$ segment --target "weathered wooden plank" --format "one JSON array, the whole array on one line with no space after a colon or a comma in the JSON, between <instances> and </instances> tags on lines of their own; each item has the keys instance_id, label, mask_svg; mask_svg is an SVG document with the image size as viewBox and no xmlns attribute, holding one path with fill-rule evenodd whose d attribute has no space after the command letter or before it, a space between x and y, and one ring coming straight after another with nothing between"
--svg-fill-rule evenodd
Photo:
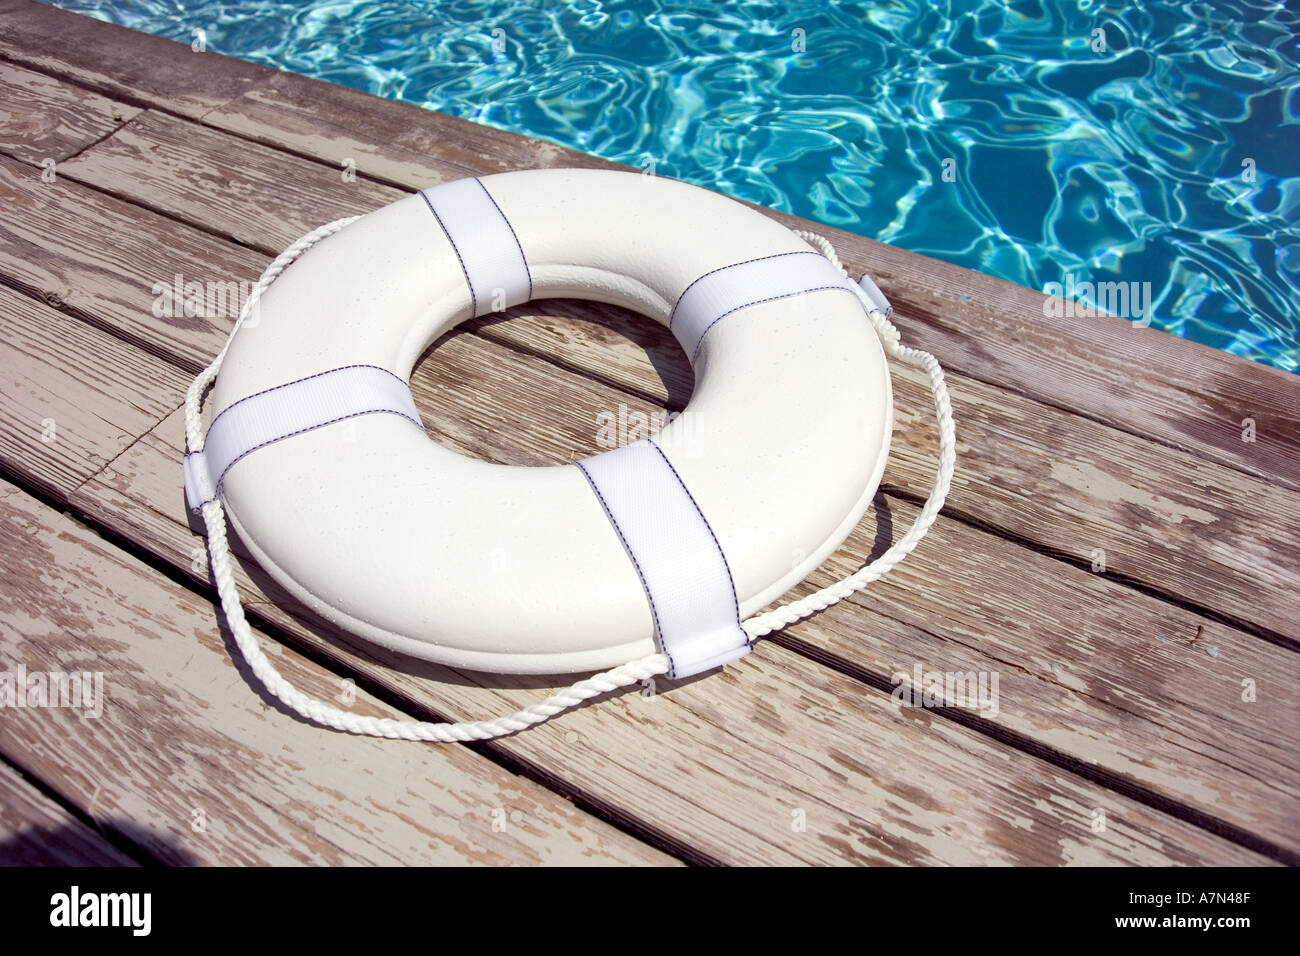
<instances>
[{"instance_id":1,"label":"weathered wooden plank","mask_svg":"<svg viewBox=\"0 0 1300 956\"><path fill-rule=\"evenodd\" d=\"M55 306L114 330L117 335L195 370L219 350L242 303L241 294L262 272L269 257L122 202L60 176L53 185L41 182L38 169L0 156L0 204L6 212L0 218L0 276ZM183 291L193 282L200 291L204 306L200 315L188 315L172 291L179 285Z\"/></svg>"},{"instance_id":2,"label":"weathered wooden plank","mask_svg":"<svg viewBox=\"0 0 1300 956\"><path fill-rule=\"evenodd\" d=\"M1300 495L1223 466L959 374L951 382L956 419L961 423L960 468L951 501L953 511L1083 562L1104 551L1108 570L1224 614L1300 640L1300 624L1293 615L1294 595L1300 591L1300 541L1272 530L1300 520ZM147 112L117 134L64 165L66 175L273 252L319 223L389 201L402 194L390 187L343 182L324 166L266 147L247 147L234 156L227 136L170 116ZM661 357L649 360L632 341L620 340L593 322L481 321L474 327L483 334L588 371L652 395L683 397L682 381L691 373L668 333L628 313L606 308L616 329L652 344ZM933 459L928 390L920 373L898 368L900 429L895 437L904 467L891 478L912 494L928 493ZM287 198L276 197L274 184L286 180L303 185ZM226 185L218 191L190 187L206 176ZM672 376L659 377L667 363Z\"/></svg>"},{"instance_id":3,"label":"weathered wooden plank","mask_svg":"<svg viewBox=\"0 0 1300 956\"><path fill-rule=\"evenodd\" d=\"M540 140L509 134L428 109L412 115L412 106L298 75L268 71L246 94L202 117L205 123L269 145L279 147L338 166L346 163L365 175L414 189L451 179L517 169L563 167L625 169L623 165Z\"/></svg>"},{"instance_id":4,"label":"weathered wooden plank","mask_svg":"<svg viewBox=\"0 0 1300 956\"><path fill-rule=\"evenodd\" d=\"M27 479L51 492L66 495L153 426L182 401L187 379L181 370L110 335L49 308L6 287L0 289L0 460L20 459Z\"/></svg>"},{"instance_id":5,"label":"weathered wooden plank","mask_svg":"<svg viewBox=\"0 0 1300 956\"><path fill-rule=\"evenodd\" d=\"M29 70L11 63L0 62L0 151L24 161L40 165L56 163L109 134L138 113L139 109L78 87L44 73Z\"/></svg>"},{"instance_id":6,"label":"weathered wooden plank","mask_svg":"<svg viewBox=\"0 0 1300 956\"><path fill-rule=\"evenodd\" d=\"M916 672L999 674L1000 705L991 723L1288 848L1300 854L1300 702L1287 690L1300 680L1300 656L1232 627L1019 547L990 547L985 534L960 522L940 519L915 556L851 601L855 609L826 612L850 619L851 627L788 631L791 645L853 672L860 669L912 685ZM838 554L800 589L800 594L856 570L858 556L871 552L876 527L858 528ZM888 523L897 530L909 526L920 509L893 496L887 497Z\"/></svg>"},{"instance_id":7,"label":"weathered wooden plank","mask_svg":"<svg viewBox=\"0 0 1300 956\"><path fill-rule=\"evenodd\" d=\"M1300 490L1300 377L1109 315L1086 319L1050 317L1042 294L998 279L963 270L954 276L951 266L821 225L854 275L869 270L893 301L911 343L941 356L948 366L992 384L1060 408L1080 412L1120 429L1237 469L1267 482ZM1247 418L1253 425L1253 441L1243 441Z\"/></svg>"},{"instance_id":8,"label":"weathered wooden plank","mask_svg":"<svg viewBox=\"0 0 1300 956\"><path fill-rule=\"evenodd\" d=\"M39 791L9 766L0 764L0 866L135 866L132 860L63 807Z\"/></svg>"},{"instance_id":9,"label":"weathered wooden plank","mask_svg":"<svg viewBox=\"0 0 1300 956\"><path fill-rule=\"evenodd\" d=\"M246 91L275 71L212 53L196 53L186 45L35 2L14 3L0 19L0 56L25 66L70 79L90 89L131 102L160 106L182 115L198 117Z\"/></svg>"},{"instance_id":10,"label":"weathered wooden plank","mask_svg":"<svg viewBox=\"0 0 1300 956\"><path fill-rule=\"evenodd\" d=\"M0 749L107 828L121 829L159 858L172 863L511 863L518 864L665 863L673 860L463 747L435 747L331 733L293 719L248 691L213 622L213 605L5 482L0 485L0 546L7 568L7 586L0 598L0 643L7 661L24 664L27 674L84 671L103 675L99 716L66 707L14 708L0 724ZM400 717L399 712L262 636L285 674L318 695L354 701L346 706L366 715Z\"/></svg>"},{"instance_id":11,"label":"weathered wooden plank","mask_svg":"<svg viewBox=\"0 0 1300 956\"><path fill-rule=\"evenodd\" d=\"M609 391L592 393L580 382L572 380L562 396L556 396L552 382L554 369L478 344L463 336L456 339L468 351L457 368L440 380L417 374L414 387L427 420L443 428L441 438L473 453L496 455L502 460L529 461L565 460L595 450L590 443L599 426L595 416L601 411L615 413L625 397ZM927 480L933 451L923 446L928 434L930 425L924 421L923 393L913 385L908 405L918 420L916 429L903 429L914 447L913 481L919 487ZM540 425L557 431L550 436L520 434L518 426L508 427L520 407L561 409L564 413L542 419ZM493 376L514 384L514 389L484 380L483 369L497 369ZM1122 599L1123 589L1115 589L1107 595L1103 607ZM1157 773L1141 778L1146 785L1161 787ZM1175 767L1186 759L1179 754L1160 764ZM634 408L654 413L653 407L638 405L632 396L625 396ZM1098 727L1116 716L1103 711L1097 718ZM470 392L456 392L457 383L475 383ZM977 600L983 591L974 587L969 598ZM1091 744L1082 739L1076 749L1083 751ZM1017 429L1003 428L1006 434L1018 434ZM127 306L118 309L125 315L132 310ZM994 559L992 566L1004 564L1003 559ZM981 540L985 552L992 546ZM959 416L965 414L959 399ZM1083 423L1107 432L1104 427Z\"/></svg>"},{"instance_id":12,"label":"weathered wooden plank","mask_svg":"<svg viewBox=\"0 0 1300 956\"><path fill-rule=\"evenodd\" d=\"M895 302L901 315L915 320L910 338L957 370L1047 403L1095 417L1117 428L1194 453L1264 479L1300 489L1300 403L1295 400L1296 383L1285 373L1117 319L1051 319L1037 292L828 227L815 226L835 241L845 261L856 270L870 269ZM32 5L0 30L0 55L78 80L96 89L135 89L138 100L237 132L243 136L338 163L353 159L361 171L413 189L456 175L541 166L615 166L607 162L556 146L306 78L206 53L200 84L206 109L193 108L196 79L174 65L185 60L184 46L114 28L113 43L66 49L52 41L69 15ZM769 210L759 210L792 226L816 225ZM1240 441L1245 418L1255 421L1255 442ZM77 23L78 37L104 25ZM1135 375L1134 356L1141 356L1141 375ZM140 62L123 56L123 51L138 52Z\"/></svg>"},{"instance_id":13,"label":"weathered wooden plank","mask_svg":"<svg viewBox=\"0 0 1300 956\"><path fill-rule=\"evenodd\" d=\"M1300 495L1186 452L1161 447L1117 429L1054 409L966 377L953 377L951 389L959 433L959 467L948 510L1123 578L1147 584L1173 597L1297 640L1300 628L1294 614L1295 595L1300 592L1300 539L1279 529L1300 525ZM893 372L897 388L895 446L898 485L917 495L927 495L936 453L927 383L920 370L902 367Z\"/></svg>"},{"instance_id":14,"label":"weathered wooden plank","mask_svg":"<svg viewBox=\"0 0 1300 956\"><path fill-rule=\"evenodd\" d=\"M1000 672L1002 713L995 719L1043 745L1133 780L1142 786L1289 845L1294 844L1300 772L1294 767L1292 731L1279 731L1273 721L1294 729L1293 708L1276 691L1298 668L1293 654L1207 621L1207 640L1217 641L1223 655L1186 668L1186 684L1178 684L1179 649L1171 645L1167 655L1125 645L1144 627L1178 635L1200 618L1108 582L945 519L936 548L921 547L906 578L886 582L892 624L883 627L867 609L882 601L879 584L855 606L842 606L787 632L808 647L825 650L882 679L920 663L928 670ZM598 396L586 383L528 372L525 358L500 355L485 374L480 353L457 337L441 346L417 373L432 375L440 397L436 408L421 399L421 413L438 441L491 460L542 465L596 450L592 419L614 395ZM141 441L80 492L72 502L171 562L203 561L201 542L188 534L173 486L184 426L178 414ZM688 723L699 737L682 745L684 753L705 753L718 744L719 728L702 725L694 707L721 708L727 695L774 731L769 740L755 739L755 749L780 752L796 736L812 751L824 729L796 714L830 715L860 711L860 700L831 700L809 690L769 699L773 670L821 688L828 679L800 659L766 645L758 659L727 681L701 681L667 695L690 711L664 719ZM419 679L374 665L370 655L341 659L428 705L466 715L491 713L527 700L527 693L508 689L509 681L464 674L487 689L462 685L444 669L419 665ZM583 751L560 746L569 728L607 756L610 725L637 719L636 707L608 712L566 716L541 744L531 732L504 745L559 774L588 780ZM258 611L309 639L321 622L285 611L294 604L259 572L251 578L238 576L250 600L265 602L268 593L283 606L259 603ZM1238 671L1270 686L1260 706L1225 712L1230 690L1240 691ZM600 786L600 798L624 805L636 797L635 785L605 774L585 786ZM874 526L868 520L837 559L840 565L870 551ZM1151 673L1158 677L1149 707L1136 715L1121 694L1136 692ZM502 421L521 405L566 411L529 418L522 433ZM1133 609L1133 629L1111 634L1113 614L1132 597L1140 599ZM819 795L826 806L853 805L856 798L835 782ZM1037 615L1057 609L1065 592L1071 617L1048 628ZM981 633L998 613L1009 618L1000 641L992 645ZM1007 586L988 595L988 574L1005 574ZM1062 640L1072 621L1085 629L1077 639ZM765 768L770 757L748 754L745 761ZM904 739L887 744L897 752L918 746ZM411 669L399 659L379 654L379 662ZM1007 590L1024 601L1013 614ZM702 839L697 832L673 834L688 842ZM980 602L968 624L962 621L969 605ZM1188 725L1175 733L1168 725L1175 717ZM905 514L909 506L891 498L890 507ZM924 603L908 599L918 589L926 590ZM534 695L551 685L526 682ZM737 854L749 847L727 836ZM1064 678L1050 670L1050 663L1066 669ZM1041 627L1051 640L1036 640Z\"/></svg>"},{"instance_id":15,"label":"weathered wooden plank","mask_svg":"<svg viewBox=\"0 0 1300 956\"><path fill-rule=\"evenodd\" d=\"M1091 416L1123 430L1186 450L1256 476L1300 489L1300 385L1287 373L1109 316L1085 320L1050 317L1038 292L839 230L754 206L792 228L814 228L831 238L854 274L869 270L891 297L908 327L909 341L940 356L951 368L1052 405ZM268 72L264 82L205 117L204 121L257 140L336 163L355 156L362 171L413 189L447 178L446 160L452 159L457 175L490 173L505 169L568 165L623 168L599 158L290 74ZM1244 418L1255 420L1255 442L1241 441Z\"/></svg>"},{"instance_id":16,"label":"weathered wooden plank","mask_svg":"<svg viewBox=\"0 0 1300 956\"><path fill-rule=\"evenodd\" d=\"M405 196L410 192L357 177L346 178L346 171L303 160L266 147L248 145L225 134L157 111L146 111L97 148L61 165L61 174L166 213L184 209L187 222L255 247L279 251L324 220L311 221L312 214L329 210L329 219L367 212Z\"/></svg>"}]
</instances>

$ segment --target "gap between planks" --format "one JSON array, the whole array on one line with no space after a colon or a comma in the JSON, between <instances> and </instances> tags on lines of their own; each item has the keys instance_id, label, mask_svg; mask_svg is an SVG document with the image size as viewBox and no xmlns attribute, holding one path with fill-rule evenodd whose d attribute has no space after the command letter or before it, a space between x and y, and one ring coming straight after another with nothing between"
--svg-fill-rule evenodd
<instances>
[{"instance_id":1,"label":"gap between planks","mask_svg":"<svg viewBox=\"0 0 1300 956\"><path fill-rule=\"evenodd\" d=\"M349 142L374 167L390 168L400 174L386 177L371 172L374 181L398 183L410 188L414 169L425 185L431 164L459 175L482 172L488 155L516 155L515 165L579 165L620 168L612 163L562 148L305 78L218 56L210 73L180 76L170 63L142 70L138 61L125 62L99 52L42 56L31 49L43 49L39 23L57 24L61 32L81 36L112 32L120 47L132 47L155 54L144 59L154 63L169 52L185 54L183 46L159 38L77 18L61 11L32 5L12 36L0 36L0 48L19 61L118 96L158 87L158 73L183 92L155 92L136 101L190 120L199 120L255 143L264 143L313 161L323 161L322 152L336 152L338 142ZM975 368L968 370L975 378L1072 412L1076 412L1173 448L1197 446L1201 453L1253 474L1269 474L1293 488L1300 488L1300 470L1288 443L1256 453L1273 459L1290 454L1291 466L1282 471L1263 472L1264 465L1248 465L1240 458L1240 447L1225 455L1226 450L1188 431L1178 442L1167 436L1169 422L1158 415L1144 420L1149 427L1139 430L1129 415L1083 409L1060 403L1052 391L1025 391L1023 375L988 377ZM1244 368L1222 353L1159 333L1138 337L1169 361L1171 369L1185 367L1191 354L1230 375L1229 367L1276 384L1288 377L1274 369ZM928 260L828 228L848 244L870 248L889 261L885 270L898 273L901 260L924 265ZM333 133L329 140L303 133L301 110L304 100L333 106L324 121ZM423 132L454 130L472 145L463 151L468 164L428 155L439 147L445 152L452 148L447 136L430 140ZM1268 434L1275 435L1278 423L1294 434L1300 425L1295 412L1267 402ZM400 129L406 133L379 146L368 140L351 136L355 128L369 124L370 128ZM971 273L971 281L1023 298L1031 291ZM930 316L922 331L933 330L932 302L915 308ZM413 153L412 141L428 142L424 153ZM279 126L267 126L267 112L277 115ZM1052 331L1069 339L1074 333L1069 327ZM966 274L957 268L933 262L933 267ZM767 212L781 221L794 224L794 218ZM126 84L111 71L136 79ZM1120 353L1126 357L1133 347L1126 343ZM1125 323L1116 322L1105 337ZM195 98L203 103L201 110L194 107ZM1071 393L1077 400L1081 394L1076 387ZM970 358L964 345L958 351ZM394 152L404 158L389 159Z\"/></svg>"},{"instance_id":2,"label":"gap between planks","mask_svg":"<svg viewBox=\"0 0 1300 956\"><path fill-rule=\"evenodd\" d=\"M1229 621L1261 635L1281 637L1269 623L1245 619L1203 601L1198 601L1195 595L1182 596L1173 588L1184 583L1177 580L1166 581L1163 585L1158 581L1148 581L1139 574L1113 570L1107 572L1117 580L1145 585L1149 592L1166 596L1172 600L1185 602L1191 606L1204 607L1222 620ZM1007 525L999 525L980 516L975 512L959 508L954 504L951 512L981 527L1006 534L1014 540L1024 541L1027 545L1041 549L1044 553L1067 555L1077 563L1083 559L1055 542L1014 534ZM513 347L532 352L547 361L556 361L560 364L589 375L592 371L590 366L566 361L530 343L510 339L509 334L500 334L488 325L478 325L474 330L493 340L507 342ZM236 241L259 249L254 238L233 235L227 230L213 230L213 234L229 241ZM1179 571L1197 575L1204 555L1190 555ZM1148 553L1135 556L1139 563L1159 568L1162 555ZM208 228L202 217L188 216L177 220L196 228ZM177 219L175 210L159 207L155 204L151 207L168 218ZM104 189L102 184L84 176L79 180L97 191ZM107 194L126 197L127 201L139 202L140 197L109 190ZM149 113L139 115L133 121L149 122ZM268 254L272 254L270 245L262 243L260 248ZM1235 594L1231 599L1239 606L1246 604ZM308 161L317 168L324 168L316 159ZM172 359L188 364L184 358L172 354ZM899 489L906 494L915 491L900 485ZM1262 536L1254 534L1247 537L1251 540L1261 540ZM1212 559L1207 565L1213 569L1216 564ZM1210 593L1217 593L1219 589L1217 583ZM627 388L626 383L619 383L620 387ZM1079 480L1089 480L1085 474ZM283 155L284 150L273 150ZM288 236L280 237L288 241ZM145 346L154 349L153 345Z\"/></svg>"},{"instance_id":3,"label":"gap between planks","mask_svg":"<svg viewBox=\"0 0 1300 956\"><path fill-rule=\"evenodd\" d=\"M1162 494L1151 488L1149 444L1123 431L1017 397L955 373L949 381L963 429L959 454L964 465L945 511L982 528L1053 555L1068 555L1075 564L1087 563L1086 546L1103 547L1109 554L1107 573L1120 582L1140 582L1152 593L1211 612L1218 618L1293 647L1297 636L1284 630L1295 624L1289 608L1300 570L1300 543L1268 533L1268 524L1300 518L1300 495L1269 486L1226 467L1173 449L1165 450L1157 476L1181 476L1188 489ZM592 357L576 354L584 349L622 373L614 386L637 395L639 371L634 358L582 328L581 341L546 348L546 329L535 321L496 325L481 320L469 326L472 333L592 378ZM928 402L916 372L896 367L894 382L916 400L900 404L895 443L908 482L894 486L911 495L928 492L928 456L928 422L915 410ZM87 176L69 175L85 188L134 209L143 209L139 161L125 167L116 153ZM181 365L194 365L192 340L168 350L174 328L145 348ZM180 218L175 204L152 199L149 213L194 229L206 218L193 212ZM1204 535L1189 527L1176 529L1177 546L1169 544L1170 526L1189 520L1213 527ZM637 321L607 307L603 311L616 317L615 330L631 335ZM377 199L393 198L392 194L363 197L334 212L362 211ZM1012 464L1002 461L1000 444L1018 442ZM283 242L303 225L281 225ZM281 209L276 222L291 223L294 214ZM257 241L251 234L242 238L240 248ZM155 142L142 127L143 146ZM189 139L173 128L170 140ZM1252 619L1232 610L1250 607ZM230 242L225 232L217 231L216 241ZM231 222L248 220L247 209L238 215ZM314 205L330 201L312 194ZM690 379L687 368L676 379ZM305 184L309 177L289 177ZM107 189L114 180L123 188Z\"/></svg>"},{"instance_id":4,"label":"gap between planks","mask_svg":"<svg viewBox=\"0 0 1300 956\"><path fill-rule=\"evenodd\" d=\"M627 816L655 819L655 805L667 810L661 822L683 839L732 862L873 860L885 862L1059 859L1121 862L1243 858L1188 825L1069 775L1054 775L1013 750L990 749L978 736L920 714L903 721L856 682L825 684L825 675L799 659L772 647L764 653L777 667L754 660L736 674L721 673L704 689L697 682L674 688L658 709L636 712L637 694L577 713L500 745L619 806ZM433 692L456 708L473 712L533 699L535 688L488 687L476 696L443 673ZM770 820L789 815L789 802L769 807L750 788L760 767L770 787L797 804L817 808L823 839L809 841ZM161 467L151 463L129 485L142 491L157 483L164 491L148 510L130 512L132 522L175 513L180 504L173 479L175 452L169 445ZM357 659L285 617L284 621L307 641L345 659L353 670L399 686L408 676L372 659ZM991 778L964 779L956 791L947 771L970 760L1004 768ZM1007 814L1027 814L1043 831L1036 842L1026 843L1023 832L1008 843ZM1106 806L1121 821L1104 833L1087 835L1088 807ZM166 522L181 544L168 558L188 570L192 538L182 525ZM847 737L808 712L836 713L856 729ZM912 753L903 779L878 755ZM608 776L622 760L632 760L618 773L633 775L611 791ZM664 801L680 801L683 791L693 793L693 810L665 808ZM788 792L791 771L801 780L814 773L814 781ZM925 791L903 782L919 771L928 781ZM774 739L767 722L795 725ZM695 753L707 761L679 766L684 753ZM853 769L851 783L843 775L864 760L876 764L873 770ZM747 828L734 829L736 814L750 818ZM134 446L131 458L150 450L144 441ZM880 795L892 791L905 801L900 805ZM798 749L798 762L788 764L786 751ZM1034 792L1047 803L1023 803ZM744 710L758 705L757 724ZM827 787L837 795L828 805L824 792ZM726 765L736 772L716 775ZM916 735L925 726L924 743Z\"/></svg>"},{"instance_id":5,"label":"gap between planks","mask_svg":"<svg viewBox=\"0 0 1300 956\"><path fill-rule=\"evenodd\" d=\"M86 489L92 500L100 503L99 508L103 510L107 502L118 498L121 492L130 489L138 489L137 493L146 495L146 500L157 501L156 491L149 490L149 484L156 484L150 477L158 472L160 468L165 468L165 463L179 455L175 442L180 441L179 421L167 422L166 432L168 436L160 445L161 435L158 440L152 438L147 441L147 447L141 447L141 453L147 457L147 461L133 462L121 461L117 463L114 476L105 476L110 486L97 489ZM908 599L906 595L916 593L915 586L909 589L904 582L897 585L903 594L894 598L895 586L890 586L887 590L876 591L870 599L870 603L878 605L880 601L888 596L888 614L903 615L911 614L912 626L916 626L915 619L918 614L924 616L926 608L913 608L909 610L907 605L916 603ZM438 421L436 416L430 416L431 425L440 439L471 454L473 449L464 445L467 436L456 436L438 432ZM972 546L954 541L951 546L944 546L939 556L944 557L947 563L954 560L953 555L972 552ZM848 542L847 550L853 554L864 553L869 549L870 543L859 534ZM180 526L180 518L172 518L168 525L173 531L164 532L165 536L179 535L182 542L188 535ZM853 642L845 643L841 640L837 652L842 660L850 660L854 656L851 649L846 657L845 651L855 646ZM839 566L830 566L818 574L828 578L838 574L846 573L847 568ZM1089 582L1092 587L1113 590L1114 585L1104 586L1090 577L1081 573L1077 576L1083 581ZM455 379L464 378L465 369L462 367L449 371L449 377ZM1077 755L1059 758L1071 761L1072 766L1082 766L1087 761L1080 761ZM936 535L935 545L943 545L944 533L941 528ZM865 598L848 602L865 609L868 602ZM885 680L879 675L892 672L889 668L876 670L877 682ZM910 517L904 506L899 503L894 506L900 510L900 517ZM1230 639L1230 635L1222 633L1213 638L1221 642ZM815 624L809 624L804 630L809 630L813 633L821 633ZM143 534L146 540L157 540L152 531ZM458 419L457 410L453 409L446 417ZM879 625L868 625L867 630L880 631ZM837 562L842 565L851 559L841 556ZM162 455L161 463L152 460L160 451ZM122 507L109 505L110 509L123 513ZM255 592L250 592L253 600L259 600L260 596ZM1245 831L1238 827L1233 833L1239 836ZM964 661L961 666L966 667L972 666L972 661ZM903 645L911 643L913 639L903 638ZM860 668L854 673L861 673L861 664L856 663L852 666ZM993 664L999 667L1006 663L994 660ZM1177 802L1165 800L1164 805L1170 806ZM142 531L138 529L130 532L135 535L140 535ZM1252 802L1258 806L1260 798L1256 797ZM815 579L810 586L824 582ZM1271 802L1271 798L1263 798L1266 805ZM1139 784L1138 788L1145 791L1150 790ZM427 415L430 411L426 408L421 411ZM970 532L963 532L963 536L970 537ZM273 613L268 607L261 611ZM1211 773L1207 779L1213 779L1215 774ZM993 563L1000 563L1000 559L995 558ZM1150 615L1150 610L1145 610L1144 615ZM499 455L489 456L499 460ZM170 545L168 549L174 557L175 552L170 550ZM1228 652L1225 645L1225 659ZM1077 723L1081 715L1076 715ZM1240 649L1233 653L1239 655ZM454 353L454 347L448 346ZM942 654L936 655L942 660ZM843 616L843 611L837 616ZM1150 720L1148 715L1144 720Z\"/></svg>"},{"instance_id":6,"label":"gap between planks","mask_svg":"<svg viewBox=\"0 0 1300 956\"><path fill-rule=\"evenodd\" d=\"M473 751L503 769L547 788L582 810L676 860L694 866L718 866L719 861L678 838L649 825L596 794L587 793L545 767L519 760L510 751L494 746L493 741L474 741L449 745L415 744L411 746L457 746ZM96 510L55 498L0 461L0 485L8 482L51 510L65 517L173 583L212 603L212 624L223 631L227 628L213 582L187 574L180 564L169 561L166 555L130 537L124 530ZM405 719L443 721L456 719L427 702L409 696L372 674L359 672L346 656L329 655L258 608L260 603L244 599L245 613L254 629L296 652L308 662L342 680L354 681L358 687L401 713ZM247 678L248 692L264 698L265 692L250 674ZM235 667L244 667L233 644L229 647ZM76 807L68 805L69 812L79 812ZM74 500L85 484L74 491Z\"/></svg>"},{"instance_id":7,"label":"gap between planks","mask_svg":"<svg viewBox=\"0 0 1300 956\"><path fill-rule=\"evenodd\" d=\"M38 781L0 755L0 866L134 866L153 860L134 845L125 841L119 846L94 827L92 820L47 791Z\"/></svg>"},{"instance_id":8,"label":"gap between planks","mask_svg":"<svg viewBox=\"0 0 1300 956\"><path fill-rule=\"evenodd\" d=\"M229 635L211 628L212 601L177 584L12 484L0 483L0 537L11 576L0 624L5 656L36 670L95 670L104 674L104 712L94 721L62 708L11 710L0 728L0 751L36 772L61 798L168 863L272 862L674 863L672 859L571 805L569 801L461 747L409 747L408 743L324 732L257 694L248 695L247 670L232 659ZM337 677L284 647L267 647L292 681L320 696L339 692ZM402 716L359 689L351 709L374 716ZM207 827L191 827L194 806L206 809ZM34 605L43 610L39 618L20 611ZM54 602L33 598L57 592Z\"/></svg>"}]
</instances>

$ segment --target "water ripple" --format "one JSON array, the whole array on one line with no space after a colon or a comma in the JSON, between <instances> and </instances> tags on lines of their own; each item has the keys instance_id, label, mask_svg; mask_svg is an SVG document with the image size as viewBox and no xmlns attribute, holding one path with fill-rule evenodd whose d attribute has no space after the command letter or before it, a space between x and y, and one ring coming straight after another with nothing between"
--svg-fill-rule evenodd
<instances>
[{"instance_id":1,"label":"water ripple","mask_svg":"<svg viewBox=\"0 0 1300 956\"><path fill-rule=\"evenodd\" d=\"M1065 280L1152 283L1153 325L1291 371L1300 370L1300 177L1300 16L1275 1L1121 3L1103 0L837 2L829 0L655 2L651 0L459 0L402 4L333 0L59 0L57 5L189 43L199 29L214 50L545 139L676 177L1034 287Z\"/></svg>"}]
</instances>

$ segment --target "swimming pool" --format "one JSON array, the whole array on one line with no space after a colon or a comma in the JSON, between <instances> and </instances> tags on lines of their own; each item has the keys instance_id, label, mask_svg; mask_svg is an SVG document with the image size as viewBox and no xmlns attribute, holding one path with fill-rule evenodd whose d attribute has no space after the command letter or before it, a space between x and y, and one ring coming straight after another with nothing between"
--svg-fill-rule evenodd
<instances>
[{"instance_id":1,"label":"swimming pool","mask_svg":"<svg viewBox=\"0 0 1300 956\"><path fill-rule=\"evenodd\" d=\"M1077 0L849 3L821 0L716 3L639 0L460 0L396 4L343 0L56 0L58 6L189 43L201 32L206 48L555 142L836 226L1031 287L1068 293L1116 282L1131 293L1128 315L1182 336L1292 371L1300 366L1300 14L1257 0L1123 4Z\"/></svg>"}]
</instances>

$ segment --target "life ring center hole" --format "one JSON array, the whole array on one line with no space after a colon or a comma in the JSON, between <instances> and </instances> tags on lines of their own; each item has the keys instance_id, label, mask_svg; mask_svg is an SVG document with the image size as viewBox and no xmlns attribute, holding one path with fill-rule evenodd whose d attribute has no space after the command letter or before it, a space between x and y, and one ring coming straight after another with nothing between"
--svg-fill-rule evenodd
<instances>
[{"instance_id":1,"label":"life ring center hole","mask_svg":"<svg viewBox=\"0 0 1300 956\"><path fill-rule=\"evenodd\" d=\"M568 463L657 434L674 413L684 410L694 389L694 375L686 355L669 331L650 318L613 305L574 299L543 299L471 320L444 334L424 351L411 373L411 390L429 438L466 456L501 464L539 466Z\"/></svg>"}]
</instances>

